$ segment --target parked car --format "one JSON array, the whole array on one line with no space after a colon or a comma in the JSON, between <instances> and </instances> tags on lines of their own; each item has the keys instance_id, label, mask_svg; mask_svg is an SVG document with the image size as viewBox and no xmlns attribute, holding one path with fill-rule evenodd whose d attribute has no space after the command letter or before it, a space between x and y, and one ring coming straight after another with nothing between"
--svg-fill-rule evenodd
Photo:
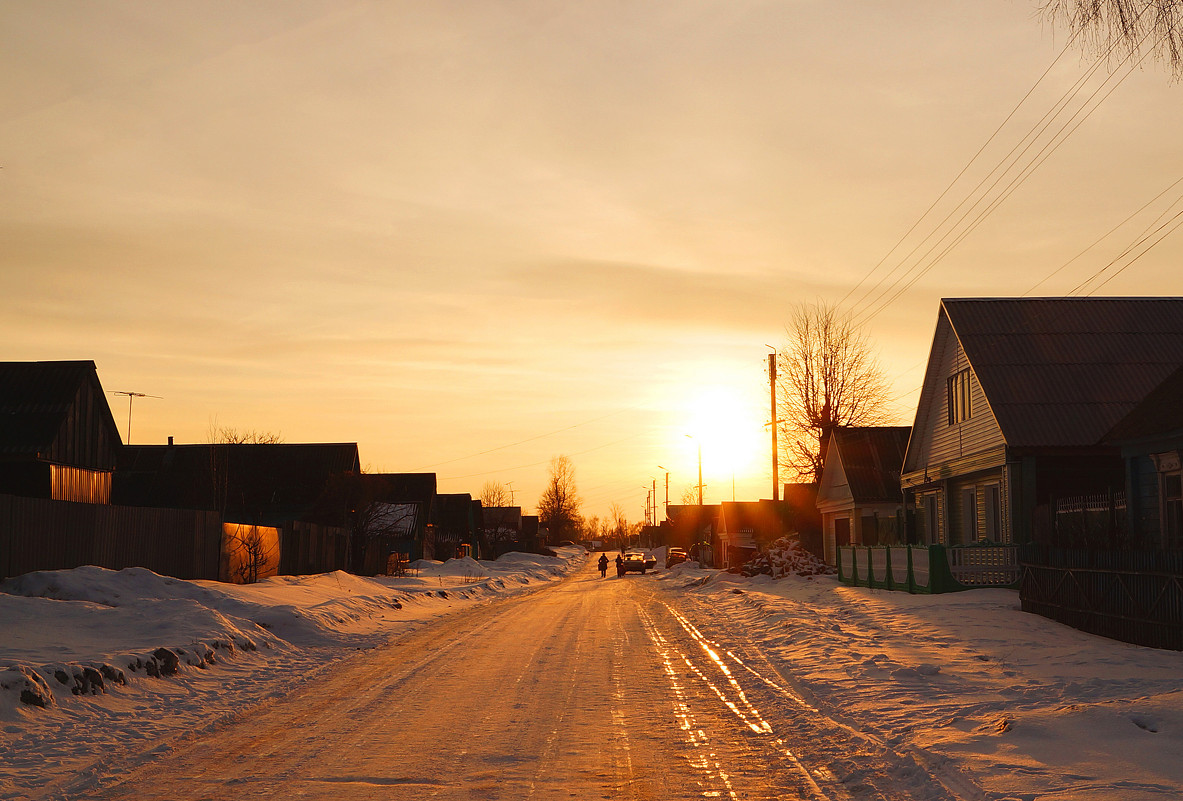
<instances>
[{"instance_id":1,"label":"parked car","mask_svg":"<svg viewBox=\"0 0 1183 801\"><path fill-rule=\"evenodd\" d=\"M639 551L628 551L623 556L623 572L639 572L643 574L656 567L656 558L651 555L647 555Z\"/></svg>"},{"instance_id":2,"label":"parked car","mask_svg":"<svg viewBox=\"0 0 1183 801\"><path fill-rule=\"evenodd\" d=\"M665 566L669 568L677 564L687 561L689 557L685 549L677 547L669 547L666 552Z\"/></svg>"}]
</instances>

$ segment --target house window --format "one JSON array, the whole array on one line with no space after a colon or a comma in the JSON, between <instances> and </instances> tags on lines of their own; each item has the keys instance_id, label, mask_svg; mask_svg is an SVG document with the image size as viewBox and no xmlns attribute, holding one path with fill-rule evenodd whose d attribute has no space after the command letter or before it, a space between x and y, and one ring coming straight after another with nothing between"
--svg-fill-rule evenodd
<instances>
[{"instance_id":1,"label":"house window","mask_svg":"<svg viewBox=\"0 0 1183 801\"><path fill-rule=\"evenodd\" d=\"M1183 549L1183 479L1180 472L1162 475L1162 489L1163 515L1162 526L1164 547L1168 549Z\"/></svg>"},{"instance_id":2,"label":"house window","mask_svg":"<svg viewBox=\"0 0 1183 801\"><path fill-rule=\"evenodd\" d=\"M952 426L969 419L972 413L970 397L970 369L964 369L949 378L947 382L947 399L948 425Z\"/></svg>"}]
</instances>

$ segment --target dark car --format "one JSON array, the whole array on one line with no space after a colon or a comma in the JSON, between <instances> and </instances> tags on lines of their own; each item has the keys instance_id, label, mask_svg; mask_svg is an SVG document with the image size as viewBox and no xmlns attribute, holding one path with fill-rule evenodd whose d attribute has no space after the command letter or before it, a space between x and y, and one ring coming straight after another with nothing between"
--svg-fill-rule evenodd
<instances>
[{"instance_id":1,"label":"dark car","mask_svg":"<svg viewBox=\"0 0 1183 801\"><path fill-rule=\"evenodd\" d=\"M677 547L669 547L666 552L666 558L665 563L667 568L671 567L677 564L687 561L689 557L685 549Z\"/></svg>"},{"instance_id":2,"label":"dark car","mask_svg":"<svg viewBox=\"0 0 1183 801\"><path fill-rule=\"evenodd\" d=\"M639 572L644 575L648 570L654 569L656 565L656 558L638 551L628 551L623 556L623 572Z\"/></svg>"}]
</instances>

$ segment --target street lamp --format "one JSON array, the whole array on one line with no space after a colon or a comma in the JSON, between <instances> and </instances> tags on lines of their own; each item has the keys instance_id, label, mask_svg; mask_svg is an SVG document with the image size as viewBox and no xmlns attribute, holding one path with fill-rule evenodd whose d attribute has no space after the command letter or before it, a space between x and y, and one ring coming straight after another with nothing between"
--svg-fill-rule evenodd
<instances>
[{"instance_id":1,"label":"street lamp","mask_svg":"<svg viewBox=\"0 0 1183 801\"><path fill-rule=\"evenodd\" d=\"M700 441L693 435L689 434L685 434L685 436L694 440L697 446L698 454L698 505L703 506L703 493L702 470L702 453Z\"/></svg>"},{"instance_id":2,"label":"street lamp","mask_svg":"<svg viewBox=\"0 0 1183 801\"><path fill-rule=\"evenodd\" d=\"M668 512L669 500L669 470L658 464L658 469L662 470L665 474L665 504L664 502L666 519L669 518Z\"/></svg>"}]
</instances>

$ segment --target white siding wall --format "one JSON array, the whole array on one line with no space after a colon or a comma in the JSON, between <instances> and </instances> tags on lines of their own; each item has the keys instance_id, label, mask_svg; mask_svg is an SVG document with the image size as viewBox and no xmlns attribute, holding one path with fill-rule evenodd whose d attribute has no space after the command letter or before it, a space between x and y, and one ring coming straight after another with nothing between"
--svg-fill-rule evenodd
<instances>
[{"instance_id":1,"label":"white siding wall","mask_svg":"<svg viewBox=\"0 0 1183 801\"><path fill-rule=\"evenodd\" d=\"M928 470L935 479L939 466L968 456L1004 446L1004 439L977 378L970 369L971 395L971 418L951 426L948 422L947 397L948 379L959 371L970 367L950 326L942 314L934 342L909 451L905 472Z\"/></svg>"}]
</instances>

